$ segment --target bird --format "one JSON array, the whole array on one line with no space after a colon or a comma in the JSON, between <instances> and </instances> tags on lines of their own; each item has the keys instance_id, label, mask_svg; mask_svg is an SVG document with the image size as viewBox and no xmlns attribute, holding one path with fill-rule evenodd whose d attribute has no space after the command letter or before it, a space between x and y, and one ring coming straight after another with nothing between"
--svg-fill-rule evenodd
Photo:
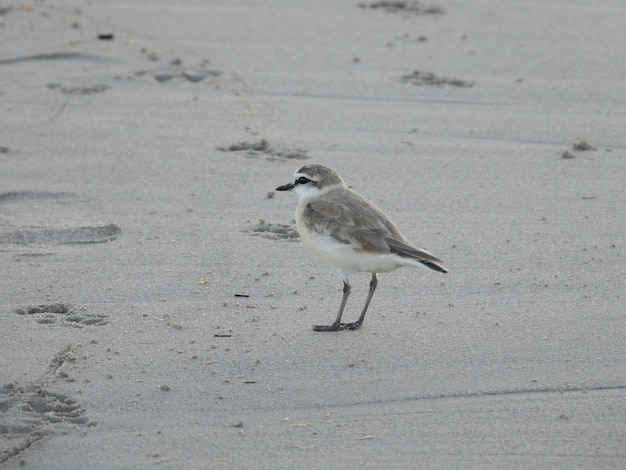
<instances>
[{"instance_id":1,"label":"bird","mask_svg":"<svg viewBox=\"0 0 626 470\"><path fill-rule=\"evenodd\" d=\"M308 164L295 171L292 182L277 187L276 191L294 191L298 198L295 214L296 226L304 245L319 258L338 270L343 284L343 295L336 319L331 325L314 325L313 330L320 332L347 330L357 330L362 326L365 316L378 283L377 274L390 272L404 266L414 266L442 273L448 272L442 261L427 250L413 245L379 207L349 187L335 170L319 164ZM344 309L351 290L348 273L365 272L372 273L365 304L358 319L350 323L341 323Z\"/></svg>"}]
</instances>

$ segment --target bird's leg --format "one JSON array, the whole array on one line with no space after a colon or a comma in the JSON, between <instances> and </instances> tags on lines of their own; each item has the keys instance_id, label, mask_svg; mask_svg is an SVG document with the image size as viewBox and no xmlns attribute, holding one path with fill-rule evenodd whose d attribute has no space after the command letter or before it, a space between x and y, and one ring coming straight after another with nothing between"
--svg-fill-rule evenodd
<instances>
[{"instance_id":1,"label":"bird's leg","mask_svg":"<svg viewBox=\"0 0 626 470\"><path fill-rule=\"evenodd\" d=\"M341 323L341 319L343 312L345 306L351 289L350 285L348 282L347 277L342 276L343 280L343 297L340 306L338 314L335 321L332 325L314 325L313 328L316 331L337 331L344 328Z\"/></svg>"},{"instance_id":2,"label":"bird's leg","mask_svg":"<svg viewBox=\"0 0 626 470\"><path fill-rule=\"evenodd\" d=\"M372 273L368 295L364 306L360 316L358 320L352 323L341 324L341 329L346 329L355 330L361 327L362 324L369 305L377 286L377 277L376 273Z\"/></svg>"}]
</instances>

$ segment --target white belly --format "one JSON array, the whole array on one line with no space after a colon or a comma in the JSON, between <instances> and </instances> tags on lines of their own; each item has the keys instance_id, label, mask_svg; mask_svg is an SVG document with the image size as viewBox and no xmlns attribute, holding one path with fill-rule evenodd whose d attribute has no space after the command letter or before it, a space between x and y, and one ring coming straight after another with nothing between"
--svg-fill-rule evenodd
<instances>
[{"instance_id":1,"label":"white belly","mask_svg":"<svg viewBox=\"0 0 626 470\"><path fill-rule=\"evenodd\" d=\"M359 272L382 273L392 271L400 267L414 264L395 254L387 253L372 253L364 251L356 251L353 245L339 242L330 236L317 234L310 231L302 224L298 222L297 227L303 242L306 247L322 260L341 271L348 273L353 272Z\"/></svg>"}]
</instances>

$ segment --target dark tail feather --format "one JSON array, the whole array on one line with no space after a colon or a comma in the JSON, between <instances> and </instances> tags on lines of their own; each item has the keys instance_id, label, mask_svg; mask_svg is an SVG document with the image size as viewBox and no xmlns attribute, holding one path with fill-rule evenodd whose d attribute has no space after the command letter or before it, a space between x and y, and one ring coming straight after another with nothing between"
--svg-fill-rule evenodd
<instances>
[{"instance_id":1,"label":"dark tail feather","mask_svg":"<svg viewBox=\"0 0 626 470\"><path fill-rule=\"evenodd\" d=\"M421 261L422 264L435 271L437 271L443 273L447 273L448 269L442 265L433 262L427 261Z\"/></svg>"},{"instance_id":2,"label":"dark tail feather","mask_svg":"<svg viewBox=\"0 0 626 470\"><path fill-rule=\"evenodd\" d=\"M390 237L386 237L385 240L389 248L391 253L395 253L403 257L412 259L432 270L444 273L448 272L447 268L443 265L443 261L433 255L427 250L414 247L403 242Z\"/></svg>"}]
</instances>

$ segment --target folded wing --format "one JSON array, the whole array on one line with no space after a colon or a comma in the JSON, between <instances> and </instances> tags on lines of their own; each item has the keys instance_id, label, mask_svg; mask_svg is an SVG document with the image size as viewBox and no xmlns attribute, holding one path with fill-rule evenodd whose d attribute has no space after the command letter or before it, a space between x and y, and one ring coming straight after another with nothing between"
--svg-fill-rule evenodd
<instances>
[{"instance_id":1,"label":"folded wing","mask_svg":"<svg viewBox=\"0 0 626 470\"><path fill-rule=\"evenodd\" d=\"M349 189L343 189L327 193L324 198L310 202L307 206L303 215L309 230L319 233L323 233L334 238L339 242L354 245L355 249L383 253L394 253L405 258L412 259L435 271L447 272L442 261L426 250L412 246L409 241L377 206Z\"/></svg>"}]
</instances>

